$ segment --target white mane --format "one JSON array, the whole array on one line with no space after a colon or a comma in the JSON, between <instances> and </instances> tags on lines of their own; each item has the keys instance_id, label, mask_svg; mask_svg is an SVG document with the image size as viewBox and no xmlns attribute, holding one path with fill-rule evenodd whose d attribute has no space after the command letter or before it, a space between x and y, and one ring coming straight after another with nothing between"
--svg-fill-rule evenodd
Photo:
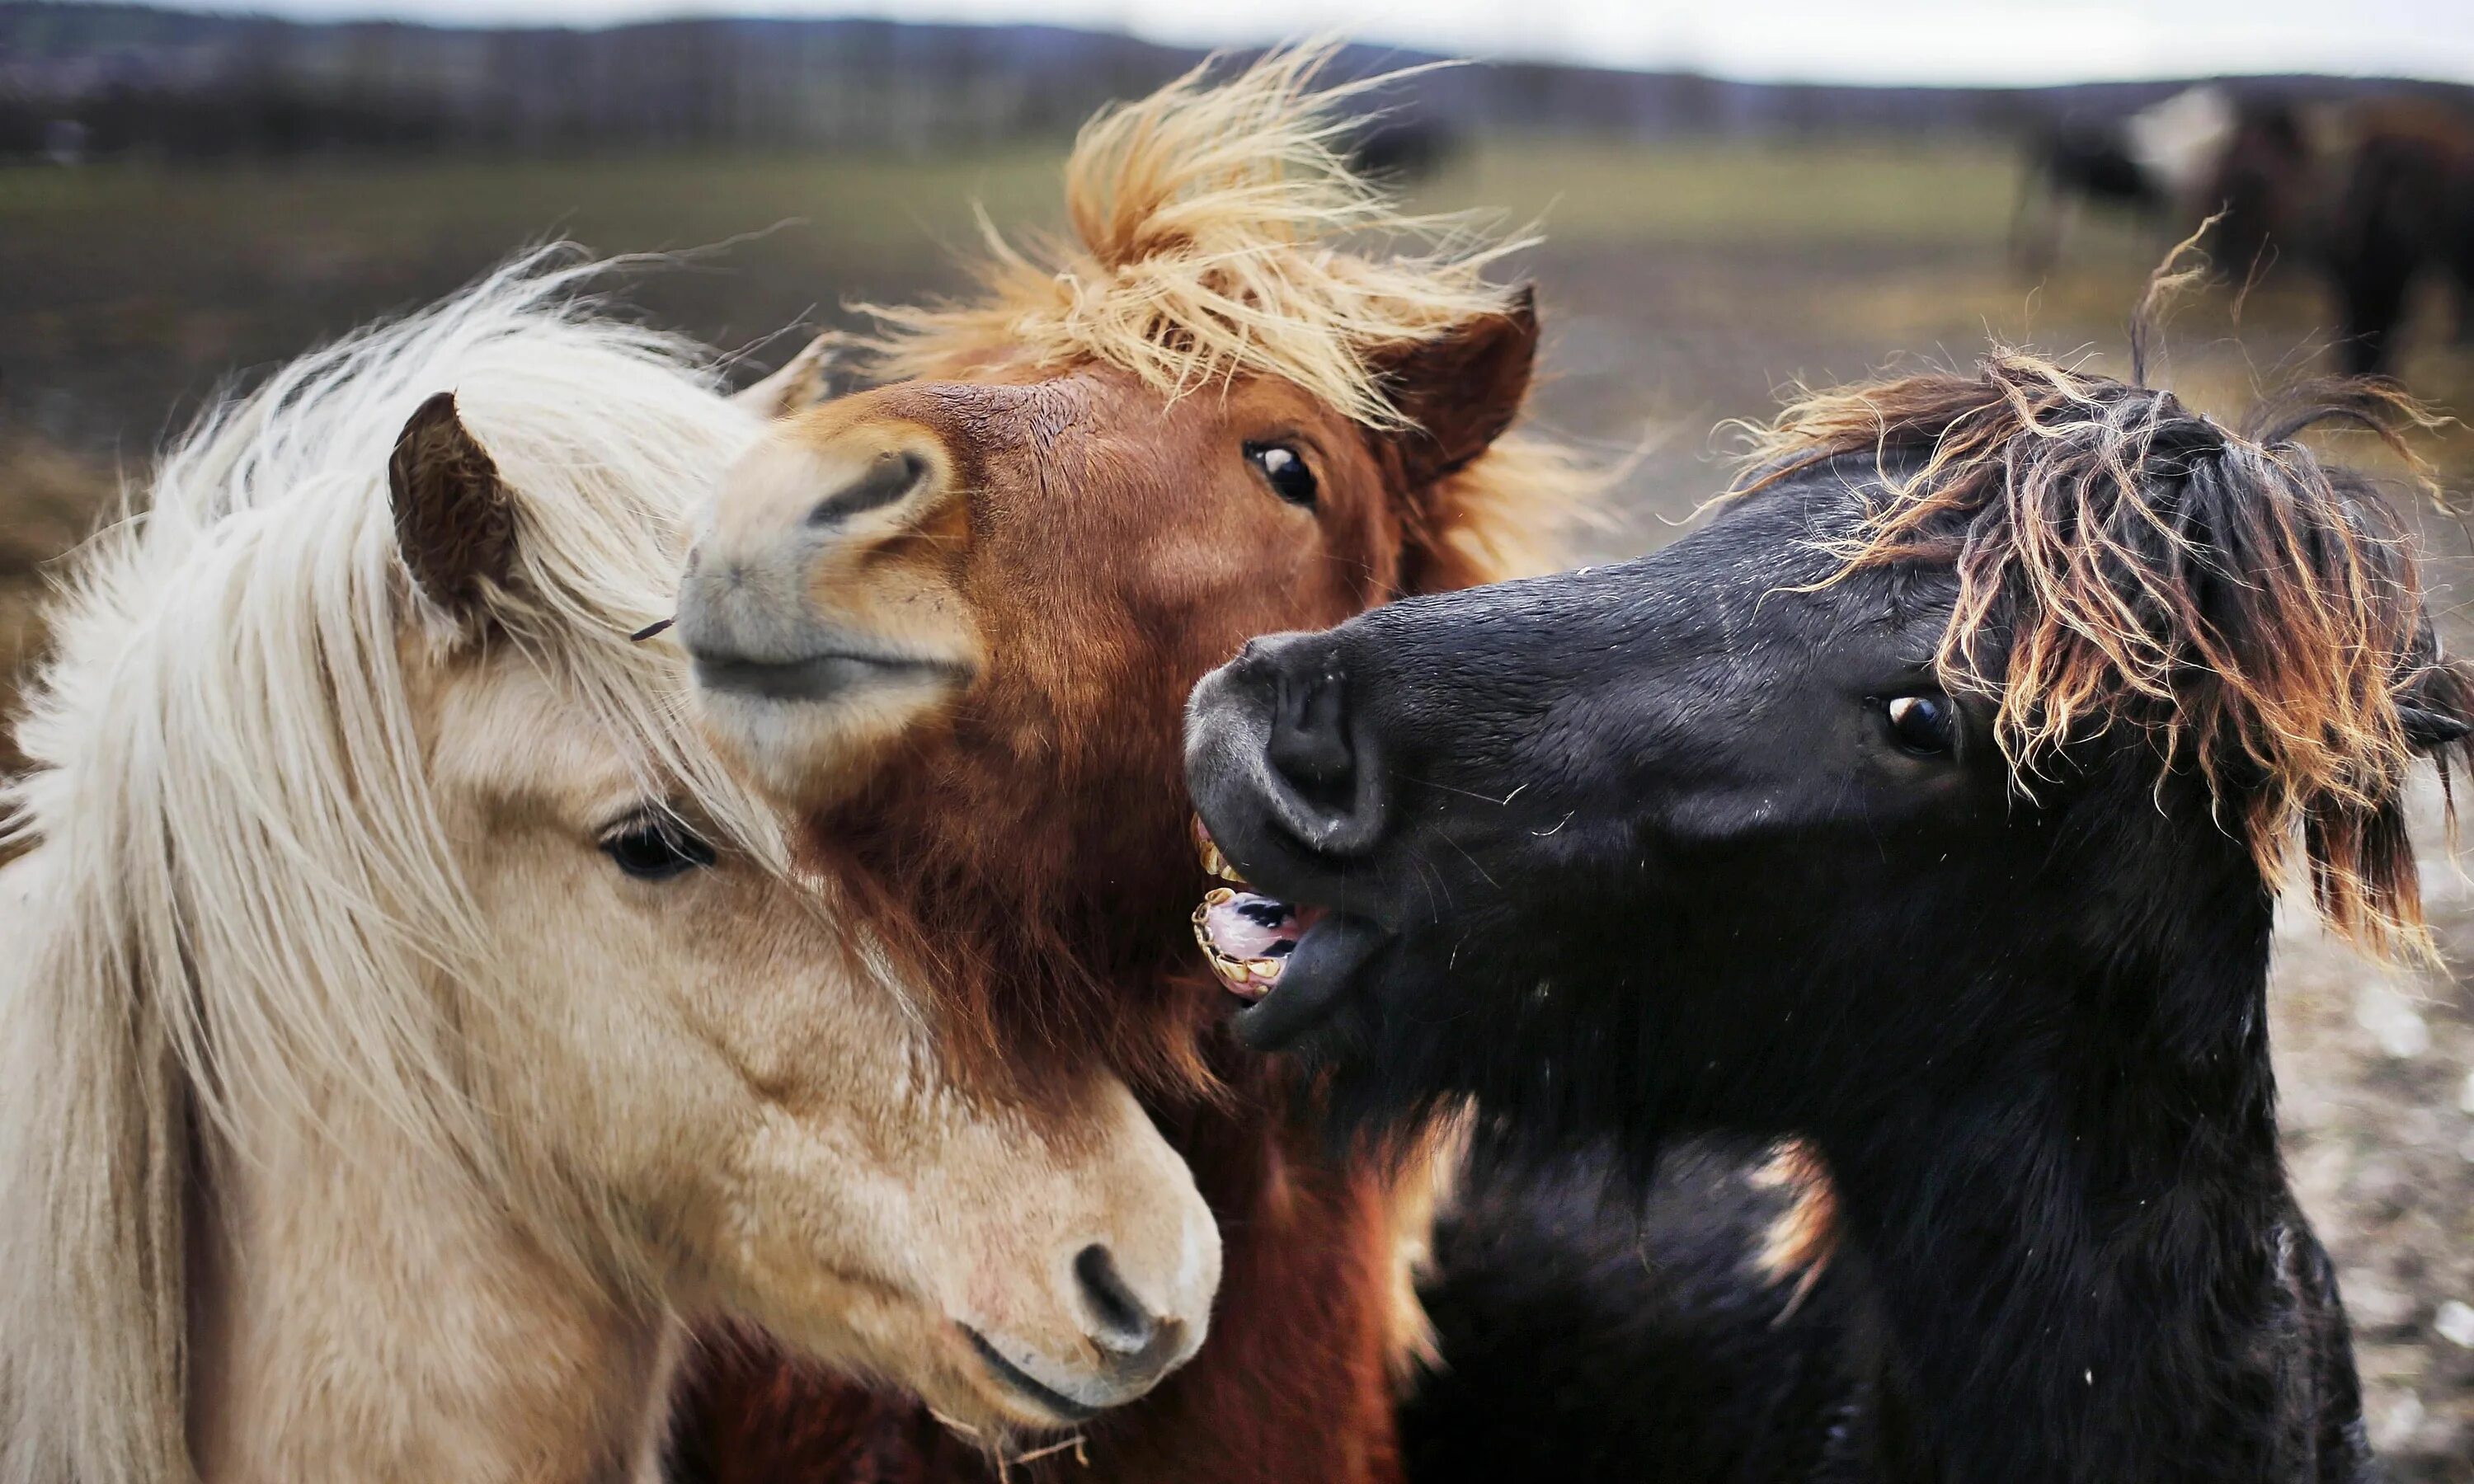
<instances>
[{"instance_id":1,"label":"white mane","mask_svg":"<svg viewBox=\"0 0 2474 1484\"><path fill-rule=\"evenodd\" d=\"M53 617L56 647L17 731L34 770L0 792L0 836L33 848L0 884L0 1484L183 1478L184 1208L198 1140L248 1154L234 1105L308 1107L312 1089L353 1088L394 1124L490 1179L489 1157L430 985L441 971L486 993L491 971L424 777L405 661L424 645L395 540L385 471L396 436L423 398L448 388L518 497L519 570L503 610L504 640L688 792L743 846L778 860L779 840L674 716L679 661L626 634L669 613L690 504L758 430L753 416L724 401L698 347L594 314L577 290L597 268L538 252L432 310L300 359L247 396L213 410L161 463L141 511L84 551Z\"/></svg>"}]
</instances>

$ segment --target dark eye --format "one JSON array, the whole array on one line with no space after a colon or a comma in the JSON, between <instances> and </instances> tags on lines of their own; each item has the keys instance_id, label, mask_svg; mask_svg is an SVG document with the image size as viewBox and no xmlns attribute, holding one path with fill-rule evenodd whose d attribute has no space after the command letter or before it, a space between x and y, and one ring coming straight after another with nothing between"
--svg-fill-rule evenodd
<instances>
[{"instance_id":1,"label":"dark eye","mask_svg":"<svg viewBox=\"0 0 2474 1484\"><path fill-rule=\"evenodd\" d=\"M1295 449L1283 444L1249 443L1244 445L1245 455L1261 472L1278 496L1289 503L1311 509L1316 505L1318 490L1314 473L1304 459Z\"/></svg>"},{"instance_id":2,"label":"dark eye","mask_svg":"<svg viewBox=\"0 0 2474 1484\"><path fill-rule=\"evenodd\" d=\"M1885 720L1893 740L1903 749L1920 755L1943 755L1952 753L1955 738L1955 709L1946 696L1928 693L1894 697L1884 705Z\"/></svg>"},{"instance_id":3,"label":"dark eye","mask_svg":"<svg viewBox=\"0 0 2474 1484\"><path fill-rule=\"evenodd\" d=\"M713 867L717 857L714 848L672 818L647 816L632 821L602 839L600 848L624 874L644 881L664 881L693 870Z\"/></svg>"}]
</instances>

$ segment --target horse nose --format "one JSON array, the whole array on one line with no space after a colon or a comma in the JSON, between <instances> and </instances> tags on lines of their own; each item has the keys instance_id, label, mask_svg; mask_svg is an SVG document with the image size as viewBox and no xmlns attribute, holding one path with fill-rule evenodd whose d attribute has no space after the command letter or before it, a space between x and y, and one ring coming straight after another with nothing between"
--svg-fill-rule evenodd
<instances>
[{"instance_id":1,"label":"horse nose","mask_svg":"<svg viewBox=\"0 0 2474 1484\"><path fill-rule=\"evenodd\" d=\"M1073 1264L1089 1337L1096 1347L1115 1357L1137 1357L1152 1350L1160 1338L1163 1322L1138 1298L1121 1276L1109 1249L1097 1243L1082 1248Z\"/></svg>"},{"instance_id":2,"label":"horse nose","mask_svg":"<svg viewBox=\"0 0 2474 1484\"><path fill-rule=\"evenodd\" d=\"M821 657L892 647L864 634L854 639L852 623L819 595L866 589L866 568L876 552L915 536L916 527L951 492L932 439L901 433L888 447L885 434L875 428L816 441L793 428L779 432L747 453L726 476L691 550L679 593L677 638L698 663L698 686L716 691L746 691L777 700L827 700L851 678L815 664Z\"/></svg>"},{"instance_id":3,"label":"horse nose","mask_svg":"<svg viewBox=\"0 0 2474 1484\"><path fill-rule=\"evenodd\" d=\"M913 495L932 476L932 467L925 454L913 449L898 449L880 453L856 477L823 494L808 511L805 523L813 527L832 527L865 514L898 504Z\"/></svg>"},{"instance_id":4,"label":"horse nose","mask_svg":"<svg viewBox=\"0 0 2474 1484\"><path fill-rule=\"evenodd\" d=\"M1268 692L1269 709L1261 776L1268 801L1283 825L1303 843L1325 855L1353 855L1372 847L1381 827L1384 799L1383 775L1367 753L1365 731L1351 712L1349 681L1341 648L1326 635L1308 635L1281 642L1255 641L1240 658L1239 668L1252 670L1257 693Z\"/></svg>"},{"instance_id":5,"label":"horse nose","mask_svg":"<svg viewBox=\"0 0 2474 1484\"><path fill-rule=\"evenodd\" d=\"M1266 754L1273 768L1302 796L1336 807L1344 805L1354 790L1355 764L1344 714L1346 681L1337 665L1316 665L1301 673L1283 669L1275 680L1274 707Z\"/></svg>"}]
</instances>

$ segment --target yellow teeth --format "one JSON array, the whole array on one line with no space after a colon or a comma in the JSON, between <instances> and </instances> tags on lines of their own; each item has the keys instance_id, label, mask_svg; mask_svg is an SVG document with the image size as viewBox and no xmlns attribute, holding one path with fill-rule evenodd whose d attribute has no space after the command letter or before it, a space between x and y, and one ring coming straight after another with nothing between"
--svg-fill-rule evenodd
<instances>
[{"instance_id":1,"label":"yellow teeth","mask_svg":"<svg viewBox=\"0 0 2474 1484\"><path fill-rule=\"evenodd\" d=\"M1195 823L1194 831L1202 867L1208 874L1241 887L1250 885L1225 858L1204 830L1199 819Z\"/></svg>"},{"instance_id":2,"label":"yellow teeth","mask_svg":"<svg viewBox=\"0 0 2474 1484\"><path fill-rule=\"evenodd\" d=\"M1237 893L1228 887L1217 887L1207 893L1203 902L1195 909L1192 920L1196 940L1206 955L1215 972L1230 989L1242 992L1256 988L1266 991L1277 981L1285 966L1285 959L1273 957L1240 960L1223 953L1212 941L1207 930L1207 916L1210 908L1232 899Z\"/></svg>"}]
</instances>

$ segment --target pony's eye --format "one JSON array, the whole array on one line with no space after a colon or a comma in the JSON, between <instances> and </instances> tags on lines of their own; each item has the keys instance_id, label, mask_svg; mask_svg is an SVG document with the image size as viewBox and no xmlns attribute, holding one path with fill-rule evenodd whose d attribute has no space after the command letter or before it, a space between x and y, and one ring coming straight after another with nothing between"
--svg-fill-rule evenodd
<instances>
[{"instance_id":1,"label":"pony's eye","mask_svg":"<svg viewBox=\"0 0 2474 1484\"><path fill-rule=\"evenodd\" d=\"M1892 738L1901 748L1920 755L1943 755L1952 753L1955 738L1955 710L1947 697L1939 694L1918 694L1894 697L1885 703L1884 715Z\"/></svg>"},{"instance_id":2,"label":"pony's eye","mask_svg":"<svg viewBox=\"0 0 2474 1484\"><path fill-rule=\"evenodd\" d=\"M602 838L600 849L623 874L641 880L660 882L694 870L712 867L718 857L713 846L671 818L646 816L631 822Z\"/></svg>"},{"instance_id":3,"label":"pony's eye","mask_svg":"<svg viewBox=\"0 0 2474 1484\"><path fill-rule=\"evenodd\" d=\"M1311 509L1316 505L1318 490L1315 475L1305 460L1295 449L1283 444L1249 443L1243 446L1246 457L1260 471L1278 496L1289 503Z\"/></svg>"}]
</instances>

